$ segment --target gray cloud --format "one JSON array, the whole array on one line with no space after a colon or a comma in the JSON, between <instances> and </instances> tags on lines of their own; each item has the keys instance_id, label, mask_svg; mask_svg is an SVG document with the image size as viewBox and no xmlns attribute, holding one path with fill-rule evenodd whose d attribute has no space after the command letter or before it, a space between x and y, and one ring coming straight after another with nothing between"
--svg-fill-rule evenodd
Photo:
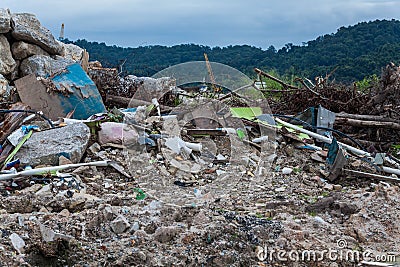
<instances>
[{"instance_id":1,"label":"gray cloud","mask_svg":"<svg viewBox=\"0 0 400 267\"><path fill-rule=\"evenodd\" d=\"M256 0L247 1L241 0L206 0L200 1L188 0L184 1L172 0L165 1L159 0L148 1L142 0L83 0L79 1L43 0L32 1L12 0L3 0L3 7L8 7L13 12L28 12L36 14L44 26L50 29L54 35L58 36L61 23L65 23L66 27L65 31L66 37L73 40L78 38L125 46L133 46L159 44L164 45L171 45L183 43L194 43L212 46L222 46L240 44L247 44L259 47L266 48L270 45L280 48L286 43L300 44L322 35L335 32L339 27L352 25L362 21L368 21L378 19L398 19L400 1L370 0L310 0L296 1L292 0L280 1L274 0L270 1Z\"/></svg>"}]
</instances>

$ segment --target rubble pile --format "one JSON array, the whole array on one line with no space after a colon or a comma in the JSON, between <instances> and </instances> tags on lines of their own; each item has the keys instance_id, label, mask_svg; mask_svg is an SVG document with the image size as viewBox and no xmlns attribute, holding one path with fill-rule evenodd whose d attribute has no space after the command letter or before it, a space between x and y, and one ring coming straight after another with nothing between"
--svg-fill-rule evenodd
<instances>
[{"instance_id":1,"label":"rubble pile","mask_svg":"<svg viewBox=\"0 0 400 267\"><path fill-rule=\"evenodd\" d=\"M21 13L11 13L10 10L2 8L0 11L0 48L2 52L0 56L0 71L1 85L0 90L3 101L7 100L14 90L10 83L20 78L30 74L34 74L40 76L51 76L58 72L71 63L81 61L84 57L84 50L72 44L64 44L55 39L48 29L42 26L39 20L33 14Z\"/></svg>"},{"instance_id":2,"label":"rubble pile","mask_svg":"<svg viewBox=\"0 0 400 267\"><path fill-rule=\"evenodd\" d=\"M0 121L0 266L11 266L335 266L392 266L400 261L400 234L396 221L400 214L397 204L399 197L400 167L398 139L385 139L392 149L384 151L375 138L368 150L362 140L372 136L371 129L384 128L395 136L398 119L388 108L397 109L398 67L389 66L382 80L383 87L367 95L333 87L303 87L279 94L285 101L273 103L271 111L264 93L251 84L225 90L205 85L194 87L177 86L177 77L121 77L117 70L102 68L100 62L88 62L88 54L78 47L59 43L39 22L33 14L12 14L8 9L0 9L0 40L3 45L0 66L2 76L0 96L3 100ZM371 102L376 112L356 114Z\"/></svg>"}]
</instances>

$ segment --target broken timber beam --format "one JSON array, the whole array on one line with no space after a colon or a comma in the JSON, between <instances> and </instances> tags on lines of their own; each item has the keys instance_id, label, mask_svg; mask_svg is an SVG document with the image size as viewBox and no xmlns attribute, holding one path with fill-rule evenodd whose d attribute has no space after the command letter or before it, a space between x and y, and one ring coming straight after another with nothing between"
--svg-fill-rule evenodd
<instances>
[{"instance_id":1,"label":"broken timber beam","mask_svg":"<svg viewBox=\"0 0 400 267\"><path fill-rule=\"evenodd\" d=\"M285 88L294 89L302 89L297 87L286 83L271 75L257 68L254 68L254 71L259 74L268 78L274 81L279 83L280 84Z\"/></svg>"},{"instance_id":2,"label":"broken timber beam","mask_svg":"<svg viewBox=\"0 0 400 267\"><path fill-rule=\"evenodd\" d=\"M144 101L144 100L129 98L118 96L107 94L106 97L106 102L111 102L119 104L126 106L132 107L143 106L143 105L147 106L153 104L150 102ZM164 106L165 105L160 105L160 108L162 112L172 111L172 107Z\"/></svg>"},{"instance_id":3,"label":"broken timber beam","mask_svg":"<svg viewBox=\"0 0 400 267\"><path fill-rule=\"evenodd\" d=\"M397 122L395 119L389 118L383 116L377 115L368 115L352 114L341 112L340 113L336 113L336 117L339 118L343 118L359 120L379 121L392 122Z\"/></svg>"},{"instance_id":4,"label":"broken timber beam","mask_svg":"<svg viewBox=\"0 0 400 267\"><path fill-rule=\"evenodd\" d=\"M216 129L187 129L186 132L189 135L202 135L219 136L223 136L227 135L227 132L222 130Z\"/></svg>"},{"instance_id":5,"label":"broken timber beam","mask_svg":"<svg viewBox=\"0 0 400 267\"><path fill-rule=\"evenodd\" d=\"M364 177L381 180L383 181L394 182L400 182L400 179L389 176L384 176L382 175L369 173L358 171L346 169L343 169L344 172L358 176Z\"/></svg>"},{"instance_id":6,"label":"broken timber beam","mask_svg":"<svg viewBox=\"0 0 400 267\"><path fill-rule=\"evenodd\" d=\"M23 119L28 116L28 113L20 112L17 113L9 113L5 116L4 123L0 129L0 144L3 144L4 142L11 133L21 126ZM20 102L17 102L10 107L10 110L29 110L29 106L26 105Z\"/></svg>"},{"instance_id":7,"label":"broken timber beam","mask_svg":"<svg viewBox=\"0 0 400 267\"><path fill-rule=\"evenodd\" d=\"M336 118L335 123L342 124L344 124L357 127L366 127L381 128L385 128L397 130L400 130L400 124L395 122L387 121L371 121L361 120L346 118L342 118L338 117L340 118Z\"/></svg>"}]
</instances>

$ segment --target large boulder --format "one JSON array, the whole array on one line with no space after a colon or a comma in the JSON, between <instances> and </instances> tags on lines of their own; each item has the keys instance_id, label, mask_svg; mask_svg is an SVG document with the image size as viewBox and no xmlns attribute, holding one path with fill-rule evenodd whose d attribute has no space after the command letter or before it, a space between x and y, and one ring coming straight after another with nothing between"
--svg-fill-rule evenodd
<instances>
[{"instance_id":1,"label":"large boulder","mask_svg":"<svg viewBox=\"0 0 400 267\"><path fill-rule=\"evenodd\" d=\"M36 45L27 43L23 41L19 41L12 44L11 49L13 55L15 59L20 60L27 58L33 55L43 55L50 56L47 52L40 47Z\"/></svg>"},{"instance_id":2,"label":"large boulder","mask_svg":"<svg viewBox=\"0 0 400 267\"><path fill-rule=\"evenodd\" d=\"M12 35L16 40L25 41L31 43L36 44L52 55L62 55L64 51L63 47L54 37L48 29L42 26L40 22L34 14L22 13L16 13L11 15Z\"/></svg>"},{"instance_id":3,"label":"large boulder","mask_svg":"<svg viewBox=\"0 0 400 267\"><path fill-rule=\"evenodd\" d=\"M8 9L0 8L0 33L6 33L10 31L11 29L11 25L10 20L11 22L11 17L10 10Z\"/></svg>"},{"instance_id":4,"label":"large boulder","mask_svg":"<svg viewBox=\"0 0 400 267\"><path fill-rule=\"evenodd\" d=\"M75 124L72 124L67 126L34 133L27 142L25 142L16 155L20 160L23 165L29 165L33 166L42 165L58 165L60 156L66 157L74 163L79 163L87 147L90 137L90 131L89 127L82 123Z\"/></svg>"},{"instance_id":5,"label":"large boulder","mask_svg":"<svg viewBox=\"0 0 400 267\"><path fill-rule=\"evenodd\" d=\"M13 72L16 66L16 63L12 56L9 43L6 37L5 36L0 34L0 74L6 76Z\"/></svg>"},{"instance_id":6,"label":"large boulder","mask_svg":"<svg viewBox=\"0 0 400 267\"><path fill-rule=\"evenodd\" d=\"M48 56L42 55L34 55L22 61L20 65L21 77L26 76L30 74L35 74L36 76L45 77L51 76L56 73L61 71L74 62L74 61L68 59L60 58L54 59Z\"/></svg>"}]
</instances>

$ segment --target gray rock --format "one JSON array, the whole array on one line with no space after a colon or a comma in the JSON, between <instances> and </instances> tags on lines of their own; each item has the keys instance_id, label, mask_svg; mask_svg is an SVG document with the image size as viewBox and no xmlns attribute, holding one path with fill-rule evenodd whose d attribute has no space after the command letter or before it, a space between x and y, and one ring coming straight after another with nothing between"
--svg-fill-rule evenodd
<instances>
[{"instance_id":1,"label":"gray rock","mask_svg":"<svg viewBox=\"0 0 400 267\"><path fill-rule=\"evenodd\" d=\"M58 165L58 160L60 155L63 155L70 159L73 163L78 163L86 149L90 138L90 131L89 127L82 123L78 123L63 127L34 133L28 141L24 144L16 155L20 160L23 165L29 165L33 166L45 164L54 165L54 166Z\"/></svg>"},{"instance_id":2,"label":"gray rock","mask_svg":"<svg viewBox=\"0 0 400 267\"><path fill-rule=\"evenodd\" d=\"M361 209L356 205L352 203L343 201L338 201L333 204L333 206L331 207L341 213L339 214L350 215L356 213Z\"/></svg>"},{"instance_id":3,"label":"gray rock","mask_svg":"<svg viewBox=\"0 0 400 267\"><path fill-rule=\"evenodd\" d=\"M84 49L76 45L72 44L61 44L64 46L64 50L65 52L64 57L71 60L79 62L81 60L82 60Z\"/></svg>"},{"instance_id":4,"label":"gray rock","mask_svg":"<svg viewBox=\"0 0 400 267\"><path fill-rule=\"evenodd\" d=\"M29 57L33 55L43 55L50 56L48 53L38 46L33 44L31 44L21 41L12 44L11 49L13 55L15 59L21 60Z\"/></svg>"},{"instance_id":5,"label":"gray rock","mask_svg":"<svg viewBox=\"0 0 400 267\"><path fill-rule=\"evenodd\" d=\"M15 80L20 78L19 73L20 60L16 60L15 58L16 66L9 76L10 76L10 81L15 81Z\"/></svg>"},{"instance_id":6,"label":"gray rock","mask_svg":"<svg viewBox=\"0 0 400 267\"><path fill-rule=\"evenodd\" d=\"M45 242L52 242L58 239L62 239L68 241L69 241L74 238L71 236L58 233L55 232L51 229L42 224L39 224L40 230L42 236L42 240Z\"/></svg>"},{"instance_id":7,"label":"gray rock","mask_svg":"<svg viewBox=\"0 0 400 267\"><path fill-rule=\"evenodd\" d=\"M110 223L111 228L114 233L119 234L124 233L126 229L130 227L130 225L126 218L124 216L120 215L118 215L118 217Z\"/></svg>"},{"instance_id":8,"label":"gray rock","mask_svg":"<svg viewBox=\"0 0 400 267\"><path fill-rule=\"evenodd\" d=\"M111 207L112 206L106 206L103 211L103 215L105 219L105 220L109 221L114 220L112 219L116 216L115 215Z\"/></svg>"},{"instance_id":9,"label":"gray rock","mask_svg":"<svg viewBox=\"0 0 400 267\"><path fill-rule=\"evenodd\" d=\"M6 33L10 31L11 29L11 14L9 9L0 8L0 33Z\"/></svg>"},{"instance_id":10,"label":"gray rock","mask_svg":"<svg viewBox=\"0 0 400 267\"><path fill-rule=\"evenodd\" d=\"M36 192L35 194L39 196L51 196L49 197L53 196L50 185L44 185L41 189Z\"/></svg>"},{"instance_id":11,"label":"gray rock","mask_svg":"<svg viewBox=\"0 0 400 267\"><path fill-rule=\"evenodd\" d=\"M161 227L157 228L153 236L155 240L156 240L161 243L165 243L170 241L174 239L178 232L176 228L174 227Z\"/></svg>"},{"instance_id":12,"label":"gray rock","mask_svg":"<svg viewBox=\"0 0 400 267\"><path fill-rule=\"evenodd\" d=\"M54 59L48 56L42 55L34 55L22 61L20 65L21 76L26 76L33 73L37 76L45 77L50 76L66 68L66 67L74 62L71 60L61 58L57 59Z\"/></svg>"},{"instance_id":13,"label":"gray rock","mask_svg":"<svg viewBox=\"0 0 400 267\"><path fill-rule=\"evenodd\" d=\"M311 204L306 207L306 211L311 212L316 212L318 213L323 212L327 210L330 210L337 197L335 196L330 196L321 199L315 203Z\"/></svg>"},{"instance_id":14,"label":"gray rock","mask_svg":"<svg viewBox=\"0 0 400 267\"><path fill-rule=\"evenodd\" d=\"M1 50L0 57L0 74L4 75L8 75L12 73L16 66L16 63L12 56L9 43L6 37L5 36L0 34L0 52Z\"/></svg>"},{"instance_id":15,"label":"gray rock","mask_svg":"<svg viewBox=\"0 0 400 267\"><path fill-rule=\"evenodd\" d=\"M15 39L22 41L26 41L30 43L36 44L42 48L46 51L51 54L55 54L62 55L64 51L63 47L54 37L49 30L42 26L40 22L34 14L24 13L16 13L11 15L12 35Z\"/></svg>"},{"instance_id":16,"label":"gray rock","mask_svg":"<svg viewBox=\"0 0 400 267\"><path fill-rule=\"evenodd\" d=\"M146 102L151 102L153 97L154 98L158 99L167 92L168 92L176 88L176 78L164 77L155 78L149 77L137 77L129 74L126 78L128 82L130 80L134 84L138 85L137 91L135 94L135 98L141 100L148 101Z\"/></svg>"},{"instance_id":17,"label":"gray rock","mask_svg":"<svg viewBox=\"0 0 400 267\"><path fill-rule=\"evenodd\" d=\"M6 99L10 96L11 88L12 88L9 84L8 80L4 78L4 76L0 74L0 99Z\"/></svg>"}]
</instances>

